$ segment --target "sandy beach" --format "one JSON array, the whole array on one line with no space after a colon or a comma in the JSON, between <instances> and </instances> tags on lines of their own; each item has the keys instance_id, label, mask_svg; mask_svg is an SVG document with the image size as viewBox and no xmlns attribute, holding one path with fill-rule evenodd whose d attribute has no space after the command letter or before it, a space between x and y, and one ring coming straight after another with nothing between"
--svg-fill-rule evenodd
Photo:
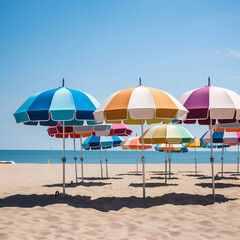
<instances>
[{"instance_id":1,"label":"sandy beach","mask_svg":"<svg viewBox=\"0 0 240 240\"><path fill-rule=\"evenodd\" d=\"M146 164L146 199L142 199L141 175L134 175L135 165L109 165L109 179L100 179L100 166L93 164L84 164L85 184L70 184L74 179L74 165L66 165L66 179L67 185L65 197L54 195L56 191L62 192L62 164L16 164L14 165L0 165L0 239L130 239L240 239L240 183L239 176L232 173L236 170L236 165L225 164L225 179L216 180L216 201L214 202L211 196L210 166L211 165L199 164L199 174L204 176L192 176L193 165L173 164L172 169L173 173L172 178L168 180L168 186L164 186L163 164ZM220 171L220 165L215 164L215 172Z\"/></svg>"}]
</instances>

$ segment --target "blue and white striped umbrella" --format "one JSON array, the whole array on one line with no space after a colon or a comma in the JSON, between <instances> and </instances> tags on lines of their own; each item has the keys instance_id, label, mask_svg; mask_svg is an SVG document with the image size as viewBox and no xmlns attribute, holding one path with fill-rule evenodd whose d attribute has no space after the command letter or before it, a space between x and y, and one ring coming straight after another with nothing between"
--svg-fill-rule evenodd
<instances>
[{"instance_id":1,"label":"blue and white striped umbrella","mask_svg":"<svg viewBox=\"0 0 240 240\"><path fill-rule=\"evenodd\" d=\"M26 100L14 114L15 119L17 123L23 123L27 125L37 125L39 124L43 126L57 126L58 121L62 121L63 131L63 155L62 159L63 167L63 194L65 194L65 164L66 160L65 153L65 126L83 125L84 121L90 121L94 124L94 118L93 113L97 108L100 105L98 101L90 95L86 93L64 87L64 78L62 87L57 88L45 91L32 96ZM77 178L77 168L76 170L76 180ZM76 160L75 162L75 168L76 166Z\"/></svg>"},{"instance_id":2,"label":"blue and white striped umbrella","mask_svg":"<svg viewBox=\"0 0 240 240\"><path fill-rule=\"evenodd\" d=\"M103 136L97 136L93 135L85 139L85 140L82 145L83 148L87 150L96 150L100 149L100 158L101 174L101 178L103 177L102 164L102 149L105 149L106 165L106 176L108 179L108 172L107 157L106 153L107 155L106 149L110 148L115 147L121 146L123 142L122 138L121 138L117 136L107 136L109 137Z\"/></svg>"},{"instance_id":3,"label":"blue and white striped umbrella","mask_svg":"<svg viewBox=\"0 0 240 240\"><path fill-rule=\"evenodd\" d=\"M23 123L31 125L36 125L39 123L40 125L51 126L55 125L56 127L58 121L64 121L66 125L82 125L84 121L94 121L93 113L97 108L100 104L95 98L88 94L80 91L75 90L65 87L61 87L42 92L32 96L26 100L14 114L17 123Z\"/></svg>"},{"instance_id":4,"label":"blue and white striped umbrella","mask_svg":"<svg viewBox=\"0 0 240 240\"><path fill-rule=\"evenodd\" d=\"M108 148L121 146L121 145L123 142L122 138L121 138L117 136L107 136L109 137L104 136L100 136L100 137L94 135L85 139L85 140L82 145L83 148L86 149L92 149L94 150L102 148L103 149Z\"/></svg>"}]
</instances>

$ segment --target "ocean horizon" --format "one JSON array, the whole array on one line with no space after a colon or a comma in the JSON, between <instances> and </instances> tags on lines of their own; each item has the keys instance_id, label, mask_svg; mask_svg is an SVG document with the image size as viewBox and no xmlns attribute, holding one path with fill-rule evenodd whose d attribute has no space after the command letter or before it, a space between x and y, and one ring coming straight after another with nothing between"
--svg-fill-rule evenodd
<instances>
[{"instance_id":1,"label":"ocean horizon","mask_svg":"<svg viewBox=\"0 0 240 240\"><path fill-rule=\"evenodd\" d=\"M23 163L36 164L47 164L49 159L49 164L60 164L62 156L62 150L0 150L0 161L13 161L17 164ZM112 151L107 149L107 158L109 164L136 164L136 151L132 151L116 150ZM194 151L190 151L186 153L172 153L172 164L194 164L195 153ZM165 152L149 151L145 151L146 164L153 164L164 163L165 159ZM88 151L84 150L83 152L84 164L98 164L100 160L100 150ZM237 163L237 151L224 151L224 164L233 164ZM210 162L210 150L203 151L199 150L201 151L197 151L197 160L198 164L205 164ZM74 164L74 150L66 150L66 164ZM221 163L221 151L214 151L215 163ZM78 149L77 154L77 162L80 163L80 152ZM142 153L139 149L138 154L138 159L141 163L141 157ZM102 160L105 161L105 151L102 151Z\"/></svg>"}]
</instances>

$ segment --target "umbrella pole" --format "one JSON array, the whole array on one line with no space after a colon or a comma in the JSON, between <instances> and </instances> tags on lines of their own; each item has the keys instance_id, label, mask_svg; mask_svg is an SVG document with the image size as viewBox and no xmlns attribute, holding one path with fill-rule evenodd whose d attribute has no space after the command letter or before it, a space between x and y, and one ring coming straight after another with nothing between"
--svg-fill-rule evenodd
<instances>
[{"instance_id":1,"label":"umbrella pole","mask_svg":"<svg viewBox=\"0 0 240 240\"><path fill-rule=\"evenodd\" d=\"M167 184L167 145L166 143L165 156L165 184Z\"/></svg>"},{"instance_id":2,"label":"umbrella pole","mask_svg":"<svg viewBox=\"0 0 240 240\"><path fill-rule=\"evenodd\" d=\"M63 155L62 159L63 167L63 195L65 195L65 164L66 160L65 153L65 123L63 120Z\"/></svg>"},{"instance_id":3,"label":"umbrella pole","mask_svg":"<svg viewBox=\"0 0 240 240\"><path fill-rule=\"evenodd\" d=\"M224 152L223 143L222 141L222 151L221 164L221 171L222 169L221 173L223 179L223 156Z\"/></svg>"},{"instance_id":4,"label":"umbrella pole","mask_svg":"<svg viewBox=\"0 0 240 240\"><path fill-rule=\"evenodd\" d=\"M197 165L196 152L196 145L195 147L195 175L197 175Z\"/></svg>"},{"instance_id":5,"label":"umbrella pole","mask_svg":"<svg viewBox=\"0 0 240 240\"><path fill-rule=\"evenodd\" d=\"M169 161L169 180L171 177L171 153L169 148L169 159L168 157Z\"/></svg>"},{"instance_id":6,"label":"umbrella pole","mask_svg":"<svg viewBox=\"0 0 240 240\"><path fill-rule=\"evenodd\" d=\"M141 158L142 164L142 175L143 177L142 176L143 182L143 198L145 198L145 164L144 149L144 144L143 129L143 120L141 120L141 126L142 142L142 160Z\"/></svg>"},{"instance_id":7,"label":"umbrella pole","mask_svg":"<svg viewBox=\"0 0 240 240\"><path fill-rule=\"evenodd\" d=\"M76 181L76 185L78 181L77 172L77 165L76 160L77 162L76 152L76 148L75 137L75 133L73 130L73 137L74 151L75 156L74 157L75 165L75 169Z\"/></svg>"},{"instance_id":8,"label":"umbrella pole","mask_svg":"<svg viewBox=\"0 0 240 240\"><path fill-rule=\"evenodd\" d=\"M136 169L138 175L138 147L136 150Z\"/></svg>"},{"instance_id":9,"label":"umbrella pole","mask_svg":"<svg viewBox=\"0 0 240 240\"><path fill-rule=\"evenodd\" d=\"M81 159L80 157L81 165L81 170L82 180L82 184L84 181L83 168L83 157L82 144L82 136L80 132L80 139L81 153Z\"/></svg>"},{"instance_id":10,"label":"umbrella pole","mask_svg":"<svg viewBox=\"0 0 240 240\"><path fill-rule=\"evenodd\" d=\"M102 156L101 145L100 147L100 159L101 173L101 178L103 178L102 165Z\"/></svg>"},{"instance_id":11,"label":"umbrella pole","mask_svg":"<svg viewBox=\"0 0 240 240\"><path fill-rule=\"evenodd\" d=\"M212 129L212 120L210 117L210 130L211 146L211 155L210 160L211 164L212 178L212 190L213 198L215 198L215 188L214 173L214 164L213 149L213 144Z\"/></svg>"},{"instance_id":12,"label":"umbrella pole","mask_svg":"<svg viewBox=\"0 0 240 240\"><path fill-rule=\"evenodd\" d=\"M237 163L237 173L239 173L239 144L238 146L238 150Z\"/></svg>"},{"instance_id":13,"label":"umbrella pole","mask_svg":"<svg viewBox=\"0 0 240 240\"><path fill-rule=\"evenodd\" d=\"M106 165L106 178L108 178L108 170L107 157L107 152L105 147L105 151Z\"/></svg>"}]
</instances>

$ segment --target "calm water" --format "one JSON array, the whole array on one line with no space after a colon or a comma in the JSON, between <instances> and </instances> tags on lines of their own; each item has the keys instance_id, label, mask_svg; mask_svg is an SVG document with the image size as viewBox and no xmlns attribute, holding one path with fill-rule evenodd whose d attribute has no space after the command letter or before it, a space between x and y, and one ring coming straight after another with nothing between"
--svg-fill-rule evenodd
<instances>
[{"instance_id":1,"label":"calm water","mask_svg":"<svg viewBox=\"0 0 240 240\"><path fill-rule=\"evenodd\" d=\"M46 164L49 160L51 164L61 163L62 151L58 150L0 150L0 161L13 161L16 163L39 163ZM108 162L111 164L135 164L136 160L136 151L111 151L107 151ZM172 153L172 163L192 164L194 160L194 153L193 151L185 153ZM164 163L165 153L154 151L146 151L145 154L146 159L146 163ZM100 151L83 151L84 163L87 164L99 163L100 155ZM237 163L237 152L232 151L228 151L224 153L224 163ZM198 151L197 154L197 159L198 163L209 163L210 151ZM74 163L73 156L74 158L74 151L66 151L67 163ZM221 158L221 152L219 151L214 152L215 162L220 164ZM80 151L77 152L78 161L79 163ZM139 150L138 155L140 161L141 152ZM105 154L106 153L102 152L103 159L105 159Z\"/></svg>"}]
</instances>

